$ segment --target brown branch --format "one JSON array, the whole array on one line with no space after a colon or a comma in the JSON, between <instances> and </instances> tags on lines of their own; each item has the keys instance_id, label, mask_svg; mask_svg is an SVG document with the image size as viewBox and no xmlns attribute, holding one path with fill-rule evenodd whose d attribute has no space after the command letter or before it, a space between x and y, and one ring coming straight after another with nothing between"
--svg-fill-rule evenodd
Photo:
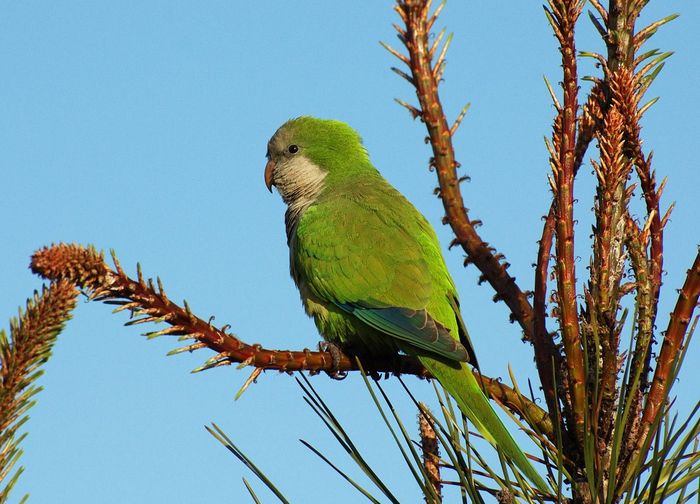
<instances>
[{"instance_id":1,"label":"brown branch","mask_svg":"<svg viewBox=\"0 0 700 504\"><path fill-rule=\"evenodd\" d=\"M535 285L533 305L536 338L542 341L550 340L554 357L557 362L561 360L561 356L546 330L546 301L548 272L551 255L555 216L556 200L553 199L543 225L542 235L539 243L535 276ZM606 84L602 81L597 81L592 88L583 107L583 112L578 123L579 127L576 142L574 166L574 178L575 178L583 162L590 143L598 132L603 122L604 116L609 106L609 102L604 91ZM544 386L543 373L552 376L552 369L545 369L539 373ZM543 346L542 351L550 357L548 349ZM551 366L551 357L546 362L541 364ZM539 344L535 343L536 358ZM540 370L540 365L538 361L538 370Z\"/></svg>"},{"instance_id":2,"label":"brown branch","mask_svg":"<svg viewBox=\"0 0 700 504\"><path fill-rule=\"evenodd\" d=\"M442 502L442 484L440 472L440 460L438 439L436 435L433 422L430 416L423 411L428 410L427 404L419 403L420 410L418 414L419 429L420 441L422 452L423 465L428 479L428 483L434 488L437 499L436 503ZM426 502L428 502L426 494Z\"/></svg>"},{"instance_id":3,"label":"brown branch","mask_svg":"<svg viewBox=\"0 0 700 504\"><path fill-rule=\"evenodd\" d=\"M640 1L637 8L630 8L631 2L627 3L615 1L610 1L607 13L606 25L607 29L607 37L604 38L608 50L607 67L612 72L622 68L632 69L634 58L634 27L636 19L642 6Z\"/></svg>"},{"instance_id":4,"label":"brown branch","mask_svg":"<svg viewBox=\"0 0 700 504\"><path fill-rule=\"evenodd\" d=\"M533 341L536 363L548 407L550 413L557 411L556 399L553 386L555 371L558 378L557 388L564 396L566 389L561 381L561 377L558 371L562 365L562 356L551 335L546 329L546 300L549 270L556 212L556 200L553 199L543 225L542 235L539 241L535 273L533 307L534 311L534 336ZM579 123L579 130L576 142L574 167L574 179L581 166L590 143L598 132L603 122L604 115L610 104L603 90L605 85L602 81L597 81L591 90L584 106Z\"/></svg>"},{"instance_id":5,"label":"brown branch","mask_svg":"<svg viewBox=\"0 0 700 504\"><path fill-rule=\"evenodd\" d=\"M624 120L618 105L621 98L633 92L630 73L623 68L613 73L610 83L610 87L613 104L607 111L599 137L600 162L592 162L597 178L597 187L595 201L595 224L589 288L590 296L587 296L585 330L589 349L596 350L589 352L587 364L591 370L599 370L598 351L602 354L602 364L597 397L593 398L592 422L597 425L594 432L600 444L608 444L612 435L617 394L618 359L621 327L618 323L618 313L622 294L620 290L626 259L624 252L627 208L631 192L626 185L632 166L624 152Z\"/></svg>"},{"instance_id":6,"label":"brown branch","mask_svg":"<svg viewBox=\"0 0 700 504\"><path fill-rule=\"evenodd\" d=\"M536 365L549 411L552 416L558 410L555 386L555 369L559 369L561 354L554 342L553 336L546 329L546 302L548 271L551 255L551 250L554 232L554 208L552 207L545 220L542 236L539 242L535 278L533 303L534 315L534 325L533 342ZM557 388L561 390L561 384L557 383Z\"/></svg>"},{"instance_id":7,"label":"brown branch","mask_svg":"<svg viewBox=\"0 0 700 504\"><path fill-rule=\"evenodd\" d=\"M36 251L31 260L32 271L41 276L53 280L66 280L86 290L90 298L118 306L117 311L129 310L134 318L126 325L145 323L167 323L170 327L145 334L150 337L165 336L178 336L180 340L192 340L192 344L169 353L191 352L206 347L218 353L196 371L234 364L240 364L261 369L289 372L306 370L312 373L326 372L332 374L359 370L356 360L340 353L337 363L330 352L305 350L298 351L265 349L259 345L246 343L227 331L227 327L218 328L194 315L187 306L181 307L167 297L160 282L155 286L152 280L144 280L139 267L137 280L129 279L113 254L116 269L112 269L105 263L103 254L91 247L87 248L74 244L59 244ZM547 413L533 402L498 380L475 373L489 394L522 418L534 420L538 430L553 441L554 430ZM362 367L372 374L408 374L426 378L431 376L416 358L402 355L391 357L362 357Z\"/></svg>"},{"instance_id":8,"label":"brown branch","mask_svg":"<svg viewBox=\"0 0 700 504\"><path fill-rule=\"evenodd\" d=\"M624 433L624 450L619 458L626 464L634 450L639 436L639 426L642 411L644 392L648 378L648 371L653 345L653 328L650 313L653 309L651 294L650 268L642 235L642 231L629 214L626 217L626 245L635 279L636 297L635 304L637 315L636 339L632 355L631 369L626 388L627 397L633 396L630 411Z\"/></svg>"},{"instance_id":9,"label":"brown branch","mask_svg":"<svg viewBox=\"0 0 700 504\"><path fill-rule=\"evenodd\" d=\"M570 396L567 387L568 381L561 373L563 362L562 355L552 336L548 331L546 325L546 298L556 213L556 199L553 199L548 213L544 220L542 235L539 242L535 274L533 307L534 311L534 333L533 342L536 364L550 415L558 411L557 398L554 389L554 377L557 376L556 385L565 404ZM573 170L575 178L581 166L590 143L602 125L605 112L610 105L603 90L605 84L601 81L597 81L591 90L584 106L579 122ZM562 428L565 442L571 452L572 440L568 437L569 432ZM568 407L565 412L570 423L574 422Z\"/></svg>"},{"instance_id":10,"label":"brown branch","mask_svg":"<svg viewBox=\"0 0 700 504\"><path fill-rule=\"evenodd\" d=\"M631 162L640 181L647 212L646 222L641 230L628 214L626 220L627 235L626 244L635 278L637 290L636 303L637 324L631 371L627 386L627 393L632 395L630 413L624 429L626 442L620 457L623 467L628 466L638 452L637 447L644 443L646 425L642 420L642 413L644 393L648 387L654 330L663 272L663 231L665 220L660 211L660 201L663 185L657 190L655 176L651 168L651 155L645 156L640 135L642 110L640 102L648 86L645 77L650 68L649 64L634 74L636 63L634 53L641 45L634 43L635 24L641 4L628 11L611 2L609 30L616 34L608 44L609 61L607 75L610 80L609 92L624 121L624 153L620 157ZM613 42L620 47L613 48Z\"/></svg>"},{"instance_id":11,"label":"brown branch","mask_svg":"<svg viewBox=\"0 0 700 504\"><path fill-rule=\"evenodd\" d=\"M663 267L663 216L660 210L660 203L661 189L657 191L655 174L651 167L651 155L645 156L641 148L641 144L638 108L639 96L633 103L629 103L625 115L627 120L628 136L628 142L630 146L630 156L633 160L644 198L648 215L650 219L650 247L652 294L654 312L650 314L652 325L654 321L662 283Z\"/></svg>"},{"instance_id":12,"label":"brown branch","mask_svg":"<svg viewBox=\"0 0 700 504\"><path fill-rule=\"evenodd\" d=\"M168 299L159 281L157 290L151 280L144 280L139 267L137 280L130 279L122 269L115 257L115 271L104 262L104 256L93 248L86 248L73 244L61 244L44 248L33 255L31 263L32 271L48 279L65 279L88 291L90 298L119 305L118 311L130 310L133 317L142 317L131 320L128 325L150 322L166 322L170 327L147 335L154 337L164 335L178 336L183 340L193 340L194 344L179 350L190 351L202 348L202 344L218 353L208 361L205 368L234 363L243 363L257 367L287 371L309 370L316 371L330 371L334 368L331 355L325 352L298 351L294 352L267 350L255 345L246 344L231 334L193 315L185 303L184 309ZM344 357L340 364L341 370L355 368L351 358ZM417 372L418 364L401 363L397 370L404 371L404 366Z\"/></svg>"},{"instance_id":13,"label":"brown branch","mask_svg":"<svg viewBox=\"0 0 700 504\"><path fill-rule=\"evenodd\" d=\"M653 331L662 281L663 267L663 229L665 222L660 209L660 199L663 187L657 190L655 176L651 168L651 155L645 156L642 149L641 128L640 124L642 113L640 102L646 91L650 82L646 77L648 73L657 63L651 63L635 73L635 51L641 47L641 39L649 38L644 33L639 40L635 34L635 23L643 6L641 2L624 7L616 2L610 2L610 9L608 31L613 34L606 41L608 48L607 74L612 82L610 92L625 121L625 154L633 163L639 180L646 206L648 224L647 231L640 235L641 245L645 250L649 239L649 276L651 300L643 314L646 320L641 321L640 327L650 328L649 338L653 337ZM642 388L647 386L647 372L642 373ZM639 333L638 338L646 339L646 335Z\"/></svg>"},{"instance_id":14,"label":"brown branch","mask_svg":"<svg viewBox=\"0 0 700 504\"><path fill-rule=\"evenodd\" d=\"M551 159L554 181L556 250L557 260L555 266L557 281L560 326L566 359L567 372L572 404L565 404L565 410L572 410L566 415L573 417L576 438L581 446L584 434L585 398L585 371L579 324L576 288L573 204L573 185L575 168L578 100L578 84L574 28L583 4L577 0L558 2L550 1L547 11L552 27L559 42L564 76L562 85L564 90L563 105L555 121L553 137L554 154Z\"/></svg>"},{"instance_id":15,"label":"brown branch","mask_svg":"<svg viewBox=\"0 0 700 504\"><path fill-rule=\"evenodd\" d=\"M671 315L658 358L653 380L647 398L639 430L639 435L635 452L638 453L648 448L655 433L653 428L659 416L663 410L663 406L667 399L675 376L673 374L676 368L677 361L681 353L689 325L700 296L700 250L699 250L692 266L688 271L685 282L679 293L675 307Z\"/></svg>"},{"instance_id":16,"label":"brown branch","mask_svg":"<svg viewBox=\"0 0 700 504\"><path fill-rule=\"evenodd\" d=\"M439 76L444 58L443 52L434 67L431 57L430 30L437 15L429 16L430 2L426 0L399 0L396 9L405 25L400 34L409 54L412 79L420 105L420 110L414 109L426 126L433 152L431 164L436 170L440 187L440 194L446 214L446 220L450 225L459 243L468 256L467 262L475 264L496 292L494 300L504 300L511 312L511 318L519 323L527 340L532 340L533 330L533 311L526 295L507 272L507 264L499 262L502 257L480 237L475 228L475 221L470 221L459 187L459 179L456 172L457 164L451 138L453 132L446 119L438 93Z\"/></svg>"}]
</instances>

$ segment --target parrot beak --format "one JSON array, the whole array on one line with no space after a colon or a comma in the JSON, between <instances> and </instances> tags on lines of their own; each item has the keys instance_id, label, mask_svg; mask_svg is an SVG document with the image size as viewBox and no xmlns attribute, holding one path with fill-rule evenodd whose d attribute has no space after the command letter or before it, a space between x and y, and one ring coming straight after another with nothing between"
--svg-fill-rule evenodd
<instances>
[{"instance_id":1,"label":"parrot beak","mask_svg":"<svg viewBox=\"0 0 700 504\"><path fill-rule=\"evenodd\" d=\"M266 186L271 193L272 191L272 185L274 185L273 175L275 164L273 160L268 160L265 169L264 177Z\"/></svg>"}]
</instances>

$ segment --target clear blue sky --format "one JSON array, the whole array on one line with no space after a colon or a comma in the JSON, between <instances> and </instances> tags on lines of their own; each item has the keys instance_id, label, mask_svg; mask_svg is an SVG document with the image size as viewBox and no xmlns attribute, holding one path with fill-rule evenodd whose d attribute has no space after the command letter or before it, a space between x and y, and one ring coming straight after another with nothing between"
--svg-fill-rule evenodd
<instances>
[{"instance_id":1,"label":"clear blue sky","mask_svg":"<svg viewBox=\"0 0 700 504\"><path fill-rule=\"evenodd\" d=\"M436 179L428 170L423 127L392 101L395 96L414 102L413 89L388 70L397 63L377 42L396 40L390 23L398 20L389 2L4 1L0 2L0 203L3 243L0 253L0 320L7 320L41 282L26 269L31 252L43 245L66 240L115 250L130 273L139 260L148 276L160 275L171 298L188 300L196 314L229 324L242 339L275 348L314 347L319 338L288 275L281 200L264 189L265 144L278 125L290 117L307 114L344 120L359 129L377 167L433 221L445 247L452 236L439 222L443 210L432 192ZM308 439L347 469L352 466L304 402L292 376L267 373L235 403L232 398L250 372L229 368L189 375L211 352L165 358L175 341L147 342L102 304L81 302L48 363L38 404L32 411L22 464L27 467L13 498L30 491L34 503L246 502L241 476L251 475L202 428L215 420L295 502L358 502L360 496L297 441ZM456 140L457 156L473 181L462 187L473 217L483 220L482 235L506 255L523 288L530 288L541 215L548 209L547 156L541 137L549 134L553 111L541 76L558 82L558 54L539 2L449 2L439 24L456 33L441 93L451 119L468 100L473 105ZM659 175L670 178L662 203L678 202L666 234L665 292L658 323L662 329L698 243L699 173L697 162L700 68L700 5L691 1L651 2L646 22L676 11L683 16L660 32L648 46L676 51L648 95L663 97L645 117L643 134ZM461 268L461 251L446 252L483 369L491 375L504 375L509 361L521 381L533 375L530 347L520 342L518 327L508 324L506 307L492 304L490 287L476 285L477 271ZM420 500L357 375L338 383L319 375L313 381L403 502ZM578 177L579 277L585 277L592 198L590 165ZM699 397L691 373L700 363L697 344L676 387L682 412ZM386 384L409 425L416 414L392 380ZM602 50L585 21L579 49ZM431 398L428 385L409 380L422 398ZM254 481L265 502L272 498Z\"/></svg>"}]
</instances>

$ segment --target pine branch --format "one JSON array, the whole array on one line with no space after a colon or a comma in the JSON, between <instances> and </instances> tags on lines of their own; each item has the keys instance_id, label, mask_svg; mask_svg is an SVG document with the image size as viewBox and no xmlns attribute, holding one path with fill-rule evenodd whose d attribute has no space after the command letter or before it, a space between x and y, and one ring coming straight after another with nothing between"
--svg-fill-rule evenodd
<instances>
[{"instance_id":1,"label":"pine branch","mask_svg":"<svg viewBox=\"0 0 700 504\"><path fill-rule=\"evenodd\" d=\"M557 387L563 398L568 395L567 388L564 384L565 379L558 370L563 369L563 359L560 351L546 325L547 310L546 299L556 214L556 199L553 198L548 212L545 218L541 237L538 244L537 262L535 268L534 293L533 305L534 313L534 340L535 360L550 414L558 411L557 397L553 390L556 375ZM578 124L578 134L576 140L575 157L573 169L575 178L582 164L589 146L602 125L605 111L609 105L604 92L604 85L602 81L597 81L589 93ZM557 111L561 112L561 106L551 86L548 85ZM553 147L549 144L550 154L554 154Z\"/></svg>"},{"instance_id":2,"label":"pine branch","mask_svg":"<svg viewBox=\"0 0 700 504\"><path fill-rule=\"evenodd\" d=\"M523 330L525 339L531 341L533 337L533 311L526 293L521 290L513 277L507 273L507 263L501 261L505 258L479 236L475 228L479 222L470 219L459 188L460 179L456 171L459 165L456 161L452 138L463 117L466 107L451 127L448 123L439 97L438 86L444 69L445 55L450 37L438 53L436 44L430 44L430 32L442 7L441 3L430 16L430 0L398 0L395 8L405 26L397 28L400 39L408 51L408 59L394 50L389 50L409 67L411 75L408 81L414 85L420 106L416 108L405 104L414 117L418 117L425 123L433 153L431 168L435 168L440 186L439 192L446 214L444 222L449 223L456 237L455 243L459 243L468 256L465 264L474 263L496 292L494 300L504 300L511 312L511 319L518 322Z\"/></svg>"},{"instance_id":3,"label":"pine branch","mask_svg":"<svg viewBox=\"0 0 700 504\"><path fill-rule=\"evenodd\" d=\"M538 371L545 395L550 413L557 411L553 386L553 377L563 364L561 353L555 344L552 335L547 331L546 322L546 298L556 213L556 199L553 199L543 225L543 230L539 243L535 272L533 309L535 318L534 336L535 357ZM605 112L609 105L603 90L604 86L603 81L597 81L589 93L578 124L578 134L576 139L575 158L573 169L575 178L582 164L589 146L602 125ZM550 92L555 102L556 109L560 112L561 106L550 86ZM560 391L566 390L559 378L557 386Z\"/></svg>"},{"instance_id":4,"label":"pine branch","mask_svg":"<svg viewBox=\"0 0 700 504\"><path fill-rule=\"evenodd\" d=\"M578 82L574 28L583 7L581 0L550 1L546 12L560 47L564 76L562 84L564 94L562 106L555 120L552 141L552 155L550 159L553 175L552 187L555 201L555 247L557 258L555 269L557 280L557 296L560 327L563 342L571 403L564 405L565 414L573 423L573 433L582 446L584 434L584 414L586 407L585 370L577 304L574 241L573 188L575 169L578 101Z\"/></svg>"},{"instance_id":5,"label":"pine branch","mask_svg":"<svg viewBox=\"0 0 700 504\"><path fill-rule=\"evenodd\" d=\"M592 161L597 179L597 187L594 209L596 219L594 228L593 251L590 268L584 326L587 348L589 349L587 367L595 377L596 389L591 391L591 417L598 442L608 444L612 435L617 394L618 361L621 326L619 322L620 301L623 294L621 283L627 258L624 248L627 210L631 192L626 185L632 166L624 154L624 118L618 106L621 94L633 93L629 72L623 69L614 73L611 83L612 105L607 112L599 136L600 162Z\"/></svg>"},{"instance_id":6,"label":"pine branch","mask_svg":"<svg viewBox=\"0 0 700 504\"><path fill-rule=\"evenodd\" d=\"M261 370L325 372L334 376L347 372L360 370L356 360L346 355L305 349L300 351L266 349L259 345L246 343L228 331L228 326L218 328L193 314L186 303L181 307L168 298L160 281L145 280L139 267L136 281L130 278L120 266L116 256L111 254L116 268L112 269L105 263L103 254L92 247L87 248L74 244L60 244L38 250L32 257L31 266L33 272L47 279L68 281L85 290L89 298L117 306L114 312L131 311L132 319L126 325L145 323L166 323L170 327L145 334L150 338L162 336L178 336L178 341L190 341L190 345L171 351L170 355L198 350L207 347L217 354L194 371L198 371L234 364L255 367L257 375ZM474 372L489 394L521 417L535 419L540 432L554 440L554 431L548 414L533 402L497 380ZM369 358L363 357L362 365L366 371L376 376L383 373L396 375L407 374L425 378L430 377L426 369L413 357L398 355L394 357Z\"/></svg>"},{"instance_id":7,"label":"pine branch","mask_svg":"<svg viewBox=\"0 0 700 504\"><path fill-rule=\"evenodd\" d=\"M40 294L35 292L34 297L28 300L24 311L20 310L19 317L11 321L9 339L4 331L0 331L0 482L4 482L4 487L0 491L0 503L7 502L8 496L22 471L21 467L10 476L23 451L18 446L27 433L18 436L18 431L28 418L27 412L35 403L34 396L42 389L34 383L42 374L41 366L48 360L54 343L76 303L77 291L70 282L60 280L44 288Z\"/></svg>"}]
</instances>

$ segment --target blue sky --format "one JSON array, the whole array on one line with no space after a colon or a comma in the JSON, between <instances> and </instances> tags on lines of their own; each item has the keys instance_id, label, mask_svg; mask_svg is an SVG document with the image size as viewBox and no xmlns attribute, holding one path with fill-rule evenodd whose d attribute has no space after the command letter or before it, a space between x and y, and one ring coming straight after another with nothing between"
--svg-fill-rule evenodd
<instances>
[{"instance_id":1,"label":"blue sky","mask_svg":"<svg viewBox=\"0 0 700 504\"><path fill-rule=\"evenodd\" d=\"M187 299L196 314L231 326L242 339L274 348L314 348L319 338L311 321L305 316L288 273L282 202L263 187L265 144L278 125L291 117L306 114L346 121L359 130L376 166L434 223L445 247L452 238L449 229L439 225L442 208L432 193L436 177L426 169L430 152L423 142L424 130L392 98L415 101L412 89L388 69L397 63L377 42L396 40L390 23L398 21L389 2L74 1L0 1L0 169L3 246L0 252L0 311L6 321L41 282L26 269L31 251L51 242L78 242L116 251L124 267L133 274L138 261L148 276L160 276L172 300ZM13 498L31 491L31 502L245 502L242 477L251 475L204 430L203 425L216 421L267 473L294 502L320 502L335 494L337 502L357 502L360 496L297 441L307 439L348 469L351 465L303 401L292 376L268 372L235 403L232 398L249 373L228 368L192 375L188 372L212 355L207 352L164 358L176 342L164 339L146 343L135 328L124 328L125 315L112 316L107 306L81 301L47 365L38 405L32 410L22 463L27 467ZM483 220L482 236L506 255L523 288L530 288L541 215L548 209L547 156L541 137L549 134L553 110L541 76L560 81L555 43L538 2L449 2L439 23L455 33L441 94L451 119L467 101L473 104L456 139L457 156L473 181L462 188L473 217ZM653 38L648 47L676 51L648 95L662 98L645 117L643 133L660 177L670 176L662 203L678 202L666 233L665 286L658 327L663 328L698 242L697 156L700 68L700 6L694 1L653 2L644 18L647 22L677 11L683 15ZM460 250L445 251L483 369L491 375L505 375L508 362L521 382L534 375L531 349L520 342L518 328L508 323L505 306L492 304L490 287L477 285L475 268L463 270ZM321 375L312 380L402 502L417 502L418 494L357 376L336 383ZM593 187L589 164L577 179L579 277L585 276ZM697 344L676 387L680 411L687 411L698 399L691 372L700 362ZM416 414L393 379L386 384L409 426ZM578 49L602 50L585 20ZM427 384L409 380L421 398L432 398ZM582 73L595 71L588 61L582 61ZM265 502L272 498L254 481Z\"/></svg>"}]
</instances>

